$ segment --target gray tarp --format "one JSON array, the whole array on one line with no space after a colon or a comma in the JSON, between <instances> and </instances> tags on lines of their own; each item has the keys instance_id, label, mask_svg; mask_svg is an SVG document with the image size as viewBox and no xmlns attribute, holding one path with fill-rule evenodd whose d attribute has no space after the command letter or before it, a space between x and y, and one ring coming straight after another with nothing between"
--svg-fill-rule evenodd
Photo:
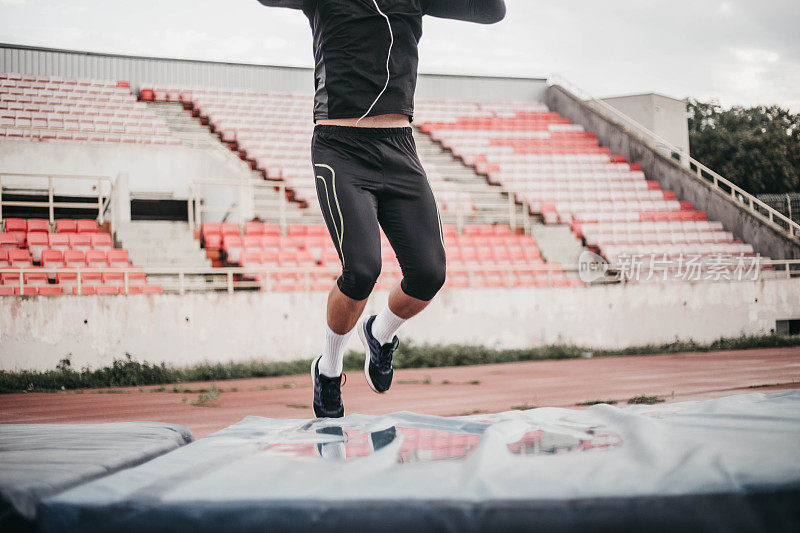
<instances>
[{"instance_id":1,"label":"gray tarp","mask_svg":"<svg viewBox=\"0 0 800 533\"><path fill-rule=\"evenodd\" d=\"M647 529L661 531L690 528L708 531L790 530L800 526L800 390L771 395L753 394L699 402L619 408L602 404L583 411L550 408L457 418L445 418L405 413L383 416L351 415L339 421L276 420L253 417L140 466L108 476L47 499L39 507L44 531L200 531L332 530L350 528L387 531L420 531L527 530L540 527L550 531Z\"/></svg>"},{"instance_id":2,"label":"gray tarp","mask_svg":"<svg viewBox=\"0 0 800 533\"><path fill-rule=\"evenodd\" d=\"M21 523L20 516L27 520L34 519L37 502L41 499L77 485L120 470L138 465L193 441L193 435L183 426L153 422L131 422L104 424L0 424L0 524L12 522Z\"/></svg>"}]
</instances>

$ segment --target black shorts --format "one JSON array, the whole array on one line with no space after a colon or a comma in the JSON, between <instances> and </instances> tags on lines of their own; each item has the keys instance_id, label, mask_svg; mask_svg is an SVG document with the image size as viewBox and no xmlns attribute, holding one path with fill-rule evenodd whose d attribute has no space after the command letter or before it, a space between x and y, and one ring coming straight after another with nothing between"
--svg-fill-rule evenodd
<instances>
[{"instance_id":1,"label":"black shorts","mask_svg":"<svg viewBox=\"0 0 800 533\"><path fill-rule=\"evenodd\" d=\"M364 300L369 296L380 273L382 260L379 227L383 229L398 259L403 275L401 287L408 296L425 301L430 301L444 284L446 272L445 252L440 218L432 190L417 154L411 128L363 128L316 125L312 142L312 158L319 201L325 221L342 262L343 271L337 282L340 291L354 300Z\"/></svg>"}]
</instances>

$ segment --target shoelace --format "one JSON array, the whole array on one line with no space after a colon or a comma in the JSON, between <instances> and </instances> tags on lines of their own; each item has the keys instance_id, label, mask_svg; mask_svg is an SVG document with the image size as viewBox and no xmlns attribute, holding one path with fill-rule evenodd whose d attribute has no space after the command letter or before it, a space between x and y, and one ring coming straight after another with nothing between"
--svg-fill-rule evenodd
<instances>
[{"instance_id":1,"label":"shoelace","mask_svg":"<svg viewBox=\"0 0 800 533\"><path fill-rule=\"evenodd\" d=\"M341 403L341 388L346 382L346 374L343 373L340 377L334 378L330 378L319 373L320 385L320 392L322 399L326 404L329 402Z\"/></svg>"},{"instance_id":2,"label":"shoelace","mask_svg":"<svg viewBox=\"0 0 800 533\"><path fill-rule=\"evenodd\" d=\"M397 337L394 337L393 341L385 344L380 347L378 358L378 367L383 372L388 372L392 367L393 354L399 343Z\"/></svg>"}]
</instances>

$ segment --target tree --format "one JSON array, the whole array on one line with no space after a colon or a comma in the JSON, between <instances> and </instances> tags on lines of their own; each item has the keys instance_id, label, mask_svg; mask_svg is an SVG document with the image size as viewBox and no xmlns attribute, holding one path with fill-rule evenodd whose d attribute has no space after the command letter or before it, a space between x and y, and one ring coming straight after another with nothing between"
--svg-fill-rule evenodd
<instances>
[{"instance_id":1,"label":"tree","mask_svg":"<svg viewBox=\"0 0 800 533\"><path fill-rule=\"evenodd\" d=\"M772 193L777 194L800 192L800 114L794 114L777 106L744 108L736 107L726 110L716 103L705 103L690 99L688 103L690 143L691 153L693 157L752 194Z\"/></svg>"}]
</instances>

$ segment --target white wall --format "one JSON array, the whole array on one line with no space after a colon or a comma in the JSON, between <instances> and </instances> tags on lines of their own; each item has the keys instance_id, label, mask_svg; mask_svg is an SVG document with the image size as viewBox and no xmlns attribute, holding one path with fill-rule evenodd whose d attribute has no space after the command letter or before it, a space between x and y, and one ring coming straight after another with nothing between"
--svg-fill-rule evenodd
<instances>
[{"instance_id":1,"label":"white wall","mask_svg":"<svg viewBox=\"0 0 800 533\"><path fill-rule=\"evenodd\" d=\"M129 352L140 360L186 365L202 361L263 360L290 360L315 355L321 348L326 293L277 294L259 293L92 297L0 297L0 370L53 369L59 360L70 354L74 366L102 366ZM776 319L800 318L800 279L733 283L685 283L540 289L445 289L420 319L410 321L401 331L401 337L419 342L471 344L502 348L520 348L559 343L570 343L599 348L614 348L691 339L706 342L725 336L766 333L775 328ZM372 298L366 311L374 313L386 302L386 292L378 292ZM354 336L350 348L358 348L358 341Z\"/></svg>"},{"instance_id":2,"label":"white wall","mask_svg":"<svg viewBox=\"0 0 800 533\"><path fill-rule=\"evenodd\" d=\"M209 150L191 148L184 146L165 146L98 143L38 142L13 140L1 140L0 145L0 172L13 172L104 175L114 178L121 172L129 172L129 188L132 193L163 192L172 192L176 198L183 199L188 198L188 183L194 178L206 177L231 179L239 177ZM16 181L3 178L4 187L12 186ZM68 190L56 190L57 194L72 194ZM74 190L75 194L84 194L83 190Z\"/></svg>"},{"instance_id":3,"label":"white wall","mask_svg":"<svg viewBox=\"0 0 800 533\"><path fill-rule=\"evenodd\" d=\"M686 103L682 101L656 94L645 94L628 96L605 98L604 101L656 134L688 154L690 149L689 143L688 122Z\"/></svg>"}]
</instances>

